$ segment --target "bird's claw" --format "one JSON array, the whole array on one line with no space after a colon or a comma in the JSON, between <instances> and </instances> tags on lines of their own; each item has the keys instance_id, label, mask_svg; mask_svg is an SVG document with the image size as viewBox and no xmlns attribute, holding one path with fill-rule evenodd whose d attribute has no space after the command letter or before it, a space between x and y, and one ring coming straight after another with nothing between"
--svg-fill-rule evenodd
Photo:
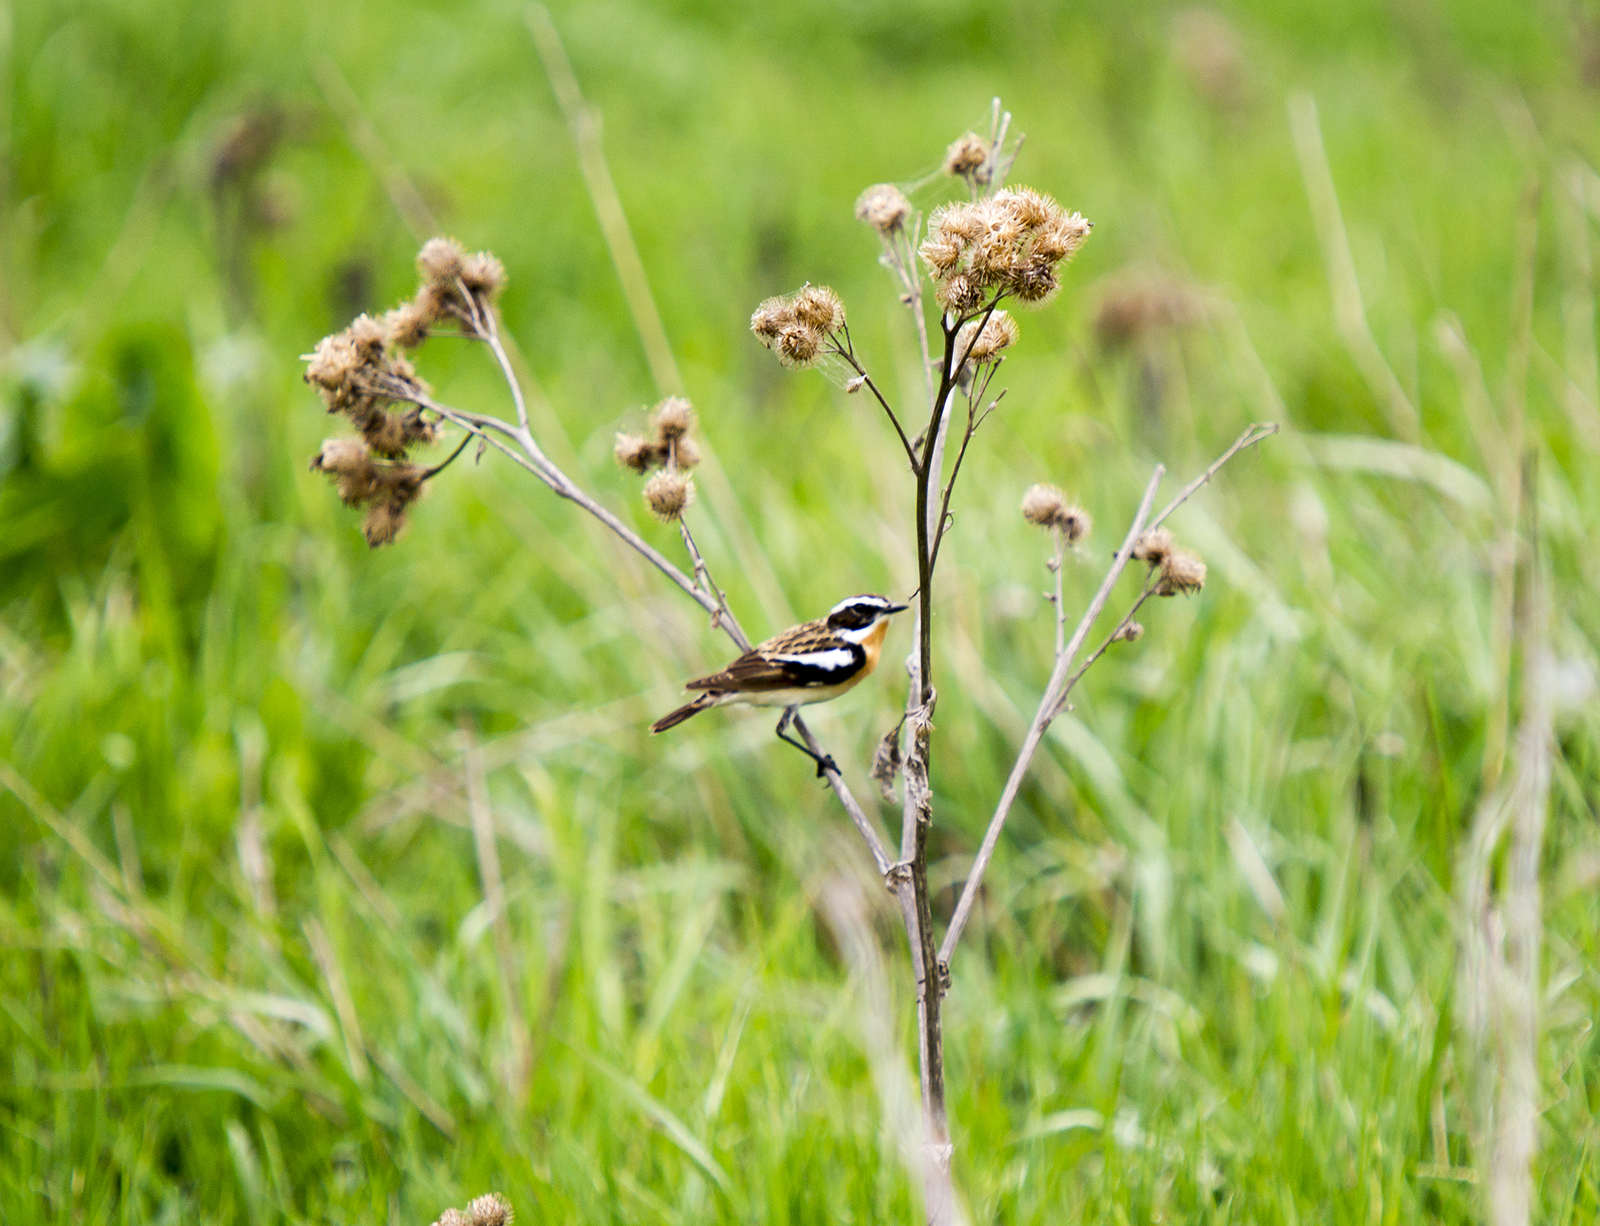
<instances>
[{"instance_id":1,"label":"bird's claw","mask_svg":"<svg viewBox=\"0 0 1600 1226\"><path fill-rule=\"evenodd\" d=\"M831 755L825 755L817 760L817 778L822 779L828 772L839 773L837 766Z\"/></svg>"}]
</instances>

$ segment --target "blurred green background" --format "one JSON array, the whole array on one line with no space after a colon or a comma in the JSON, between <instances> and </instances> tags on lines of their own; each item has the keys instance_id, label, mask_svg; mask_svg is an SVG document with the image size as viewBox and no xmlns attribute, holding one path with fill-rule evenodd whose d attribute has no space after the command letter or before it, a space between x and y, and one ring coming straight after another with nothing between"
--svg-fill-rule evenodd
<instances>
[{"instance_id":1,"label":"blurred green background","mask_svg":"<svg viewBox=\"0 0 1600 1226\"><path fill-rule=\"evenodd\" d=\"M1547 840L1538 1220L1594 1220L1599 769L1592 689L1600 577L1594 225L1600 214L1600 16L1591 5L1431 0L1219 7L808 0L785 5L592 3L552 11L590 103L704 439L714 450L691 521L746 627L762 636L858 590L910 591L909 484L882 419L820 375L782 372L745 328L755 303L811 279L838 288L872 368L906 402L918 386L913 339L852 202L866 184L899 181L927 208L952 195L941 152L1001 95L1028 138L1012 179L1050 192L1097 224L1055 304L1024 316L1004 404L972 449L937 595L940 678L933 878L947 914L1050 666L1047 544L1015 511L1027 484L1059 482L1100 521L1065 587L1082 608L1156 459L1185 481L1254 419L1286 426L1173 521L1212 566L1205 593L1150 610L1146 639L1097 666L1054 731L1008 828L946 1005L956 1181L976 1221L1474 1221L1472 1055L1455 1022L1457 857L1519 712L1520 653L1507 650L1505 538L1530 516L1507 498L1524 418L1562 701ZM611 438L659 396L520 5L9 1L0 23L0 1217L9 1222L425 1222L493 1187L528 1221L819 1222L911 1220L918 1200L878 1093L901 1073L868 1058L863 994L818 907L828 881L862 881L877 920L908 1072L913 1024L902 938L843 815L763 718L715 713L657 741L644 728L727 649L701 614L546 490L492 455L442 477L399 544L376 553L305 460L335 427L298 375L317 338L412 291L416 242L394 200L410 191L462 242L496 251L512 274L503 317L528 366L545 449L674 558L682 549L610 461ZM504 992L464 799L463 752L474 745L488 768L517 974ZM904 699L897 665L812 721L865 796L865 763ZM418 361L442 401L509 412L485 353L436 339ZM1356 282L1314 219L1319 124ZM513 1091L518 1016L532 1035L526 1099Z\"/></svg>"}]
</instances>

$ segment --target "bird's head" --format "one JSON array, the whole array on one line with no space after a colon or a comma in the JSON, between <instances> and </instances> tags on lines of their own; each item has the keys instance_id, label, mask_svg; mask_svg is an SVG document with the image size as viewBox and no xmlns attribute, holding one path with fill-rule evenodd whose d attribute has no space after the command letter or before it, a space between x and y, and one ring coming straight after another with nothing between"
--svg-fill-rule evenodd
<instances>
[{"instance_id":1,"label":"bird's head","mask_svg":"<svg viewBox=\"0 0 1600 1226\"><path fill-rule=\"evenodd\" d=\"M908 605L895 603L880 595L858 595L843 600L830 611L826 619L828 626L842 637L855 642L862 642L894 614L907 609Z\"/></svg>"}]
</instances>

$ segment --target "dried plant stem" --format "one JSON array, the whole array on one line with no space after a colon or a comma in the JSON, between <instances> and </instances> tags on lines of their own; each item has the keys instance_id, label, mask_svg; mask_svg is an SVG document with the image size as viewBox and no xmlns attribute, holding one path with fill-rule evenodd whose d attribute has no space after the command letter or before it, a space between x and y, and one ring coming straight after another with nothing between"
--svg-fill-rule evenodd
<instances>
[{"instance_id":1,"label":"dried plant stem","mask_svg":"<svg viewBox=\"0 0 1600 1226\"><path fill-rule=\"evenodd\" d=\"M1125 538L1099 588L1062 652L1058 655L1050 679L987 830L939 952L940 970L947 972L950 959L966 925L984 873L998 843L999 836L1036 751L1055 714L1076 656L1131 556L1135 542L1146 527L1154 497L1166 469L1157 464Z\"/></svg>"},{"instance_id":2,"label":"dried plant stem","mask_svg":"<svg viewBox=\"0 0 1600 1226\"><path fill-rule=\"evenodd\" d=\"M1062 574L1066 551L1066 534L1058 527L1052 529L1054 540L1054 550L1050 565L1053 575L1053 591L1049 598L1053 605L1055 628L1055 657L1059 658L1065 649L1066 637L1066 618L1063 595L1063 578Z\"/></svg>"},{"instance_id":3,"label":"dried plant stem","mask_svg":"<svg viewBox=\"0 0 1600 1226\"><path fill-rule=\"evenodd\" d=\"M1220 468L1244 450L1272 435L1278 428L1274 423L1252 423L1220 457L1180 491L1160 512L1152 517L1149 512L1165 470L1157 465L1126 536L1096 594L1085 611L1070 639L1057 651L1055 665L1034 718L989 825L938 954L939 974L947 975L950 960L964 930L1002 829L1034 756L1051 722L1059 715L1070 690L1115 637L1116 630L1081 669L1072 669L1091 627L1107 603L1111 591L1129 561L1134 544L1145 529L1159 526L1211 479ZM1148 587L1119 625L1118 630L1129 624L1150 593Z\"/></svg>"},{"instance_id":4,"label":"dried plant stem","mask_svg":"<svg viewBox=\"0 0 1600 1226\"><path fill-rule=\"evenodd\" d=\"M531 1045L517 973L515 949L506 903L486 779L476 742L470 731L464 728L465 745L463 756L467 797L485 903L490 911L497 966L507 1015L507 1024L512 1045L512 1063L509 1086L513 1101L520 1106L526 1100L532 1076Z\"/></svg>"},{"instance_id":5,"label":"dried plant stem","mask_svg":"<svg viewBox=\"0 0 1600 1226\"><path fill-rule=\"evenodd\" d=\"M751 641L717 592L686 528L685 539L698 572L707 575L704 588L574 483L540 450L528 428L499 418L466 412L441 403L413 388L395 391L401 398L424 407L482 439L544 482L554 493L581 506L649 562L706 611L741 651L750 649ZM835 794L868 845L880 872L887 873L893 863L875 826L836 769L827 769L824 774ZM823 760L832 760L798 714L791 725L816 755ZM501 364L502 375L511 386L514 400L518 398L517 379L509 364Z\"/></svg>"}]
</instances>

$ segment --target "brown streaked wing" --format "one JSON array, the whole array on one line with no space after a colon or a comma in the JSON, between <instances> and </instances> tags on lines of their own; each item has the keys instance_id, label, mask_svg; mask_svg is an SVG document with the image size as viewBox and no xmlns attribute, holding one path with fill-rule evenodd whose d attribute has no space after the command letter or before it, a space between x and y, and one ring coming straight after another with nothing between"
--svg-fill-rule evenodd
<instances>
[{"instance_id":1,"label":"brown streaked wing","mask_svg":"<svg viewBox=\"0 0 1600 1226\"><path fill-rule=\"evenodd\" d=\"M784 663L771 660L768 656L774 654L799 654L837 645L825 619L818 619L791 628L758 645L720 672L690 681L685 688L689 690L723 690L756 691L783 689L797 684L797 680Z\"/></svg>"},{"instance_id":2,"label":"brown streaked wing","mask_svg":"<svg viewBox=\"0 0 1600 1226\"><path fill-rule=\"evenodd\" d=\"M690 681L684 686L688 690L725 691L760 691L786 688L796 683L783 663L770 660L753 651L741 657L720 672Z\"/></svg>"}]
</instances>

